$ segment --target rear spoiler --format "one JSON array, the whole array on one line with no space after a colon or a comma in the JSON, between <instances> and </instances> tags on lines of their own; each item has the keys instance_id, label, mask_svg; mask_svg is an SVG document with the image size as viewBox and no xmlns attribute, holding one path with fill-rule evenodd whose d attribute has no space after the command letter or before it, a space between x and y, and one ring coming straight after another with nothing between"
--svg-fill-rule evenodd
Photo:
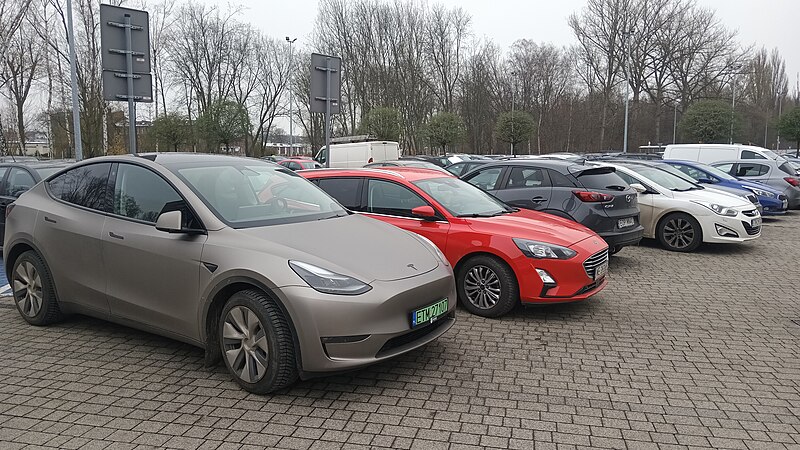
<instances>
[{"instance_id":1,"label":"rear spoiler","mask_svg":"<svg viewBox=\"0 0 800 450\"><path fill-rule=\"evenodd\" d=\"M616 172L616 168L609 166L585 166L575 165L573 166L569 166L568 169L569 173L577 177L584 175L596 175L603 174L612 173Z\"/></svg>"}]
</instances>

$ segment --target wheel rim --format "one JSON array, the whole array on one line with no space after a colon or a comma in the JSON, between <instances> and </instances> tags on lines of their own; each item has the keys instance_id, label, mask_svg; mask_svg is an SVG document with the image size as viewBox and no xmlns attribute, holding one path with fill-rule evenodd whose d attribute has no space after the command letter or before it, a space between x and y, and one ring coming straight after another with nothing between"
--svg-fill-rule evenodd
<instances>
[{"instance_id":1,"label":"wheel rim","mask_svg":"<svg viewBox=\"0 0 800 450\"><path fill-rule=\"evenodd\" d=\"M480 309L489 309L495 306L499 302L502 293L500 280L496 273L487 266L478 265L471 268L467 273L465 277L464 284L465 293L468 300L471 304Z\"/></svg>"},{"instance_id":2,"label":"wheel rim","mask_svg":"<svg viewBox=\"0 0 800 450\"><path fill-rule=\"evenodd\" d=\"M236 306L229 311L225 318L222 337L223 347L228 364L232 371L242 380L249 383L254 383L260 380L265 375L268 365L268 344L265 330L261 322L254 312L245 306Z\"/></svg>"},{"instance_id":3,"label":"wheel rim","mask_svg":"<svg viewBox=\"0 0 800 450\"><path fill-rule=\"evenodd\" d=\"M683 249L688 247L695 241L695 229L689 221L682 218L672 218L665 225L663 235L665 240L669 246L678 249Z\"/></svg>"},{"instance_id":4,"label":"wheel rim","mask_svg":"<svg viewBox=\"0 0 800 450\"><path fill-rule=\"evenodd\" d=\"M23 261L17 267L14 273L12 282L14 295L19 309L25 316L33 318L40 312L42 305L42 297L43 293L42 286L41 277L33 264L27 261Z\"/></svg>"}]
</instances>

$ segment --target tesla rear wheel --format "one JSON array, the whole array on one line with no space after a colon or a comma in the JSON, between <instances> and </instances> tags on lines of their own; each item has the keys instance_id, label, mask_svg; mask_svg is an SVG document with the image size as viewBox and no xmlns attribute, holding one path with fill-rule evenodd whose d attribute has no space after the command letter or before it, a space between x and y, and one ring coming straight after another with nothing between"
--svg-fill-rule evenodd
<instances>
[{"instance_id":1,"label":"tesla rear wheel","mask_svg":"<svg viewBox=\"0 0 800 450\"><path fill-rule=\"evenodd\" d=\"M63 316L59 308L51 275L46 265L39 255L33 251L27 251L18 257L14 264L11 279L14 299L18 310L22 316L28 323L41 326L50 324L61 320Z\"/></svg>"},{"instance_id":2,"label":"tesla rear wheel","mask_svg":"<svg viewBox=\"0 0 800 450\"><path fill-rule=\"evenodd\" d=\"M460 268L457 281L458 294L464 308L473 314L485 317L494 318L502 316L511 311L519 302L519 288L513 272L506 264L493 257L481 255L471 258Z\"/></svg>"},{"instance_id":3,"label":"tesla rear wheel","mask_svg":"<svg viewBox=\"0 0 800 450\"><path fill-rule=\"evenodd\" d=\"M238 384L248 391L259 394L266 394L286 387L294 383L298 377L295 353L291 330L288 323L281 310L270 297L258 290L245 290L233 294L223 309L221 315L219 334L222 355L226 366Z\"/></svg>"},{"instance_id":4,"label":"tesla rear wheel","mask_svg":"<svg viewBox=\"0 0 800 450\"><path fill-rule=\"evenodd\" d=\"M659 241L664 248L671 251L682 252L690 252L696 250L702 242L702 230L698 222L690 215L683 213L673 213L663 218L659 223L657 230L657 236Z\"/></svg>"}]
</instances>

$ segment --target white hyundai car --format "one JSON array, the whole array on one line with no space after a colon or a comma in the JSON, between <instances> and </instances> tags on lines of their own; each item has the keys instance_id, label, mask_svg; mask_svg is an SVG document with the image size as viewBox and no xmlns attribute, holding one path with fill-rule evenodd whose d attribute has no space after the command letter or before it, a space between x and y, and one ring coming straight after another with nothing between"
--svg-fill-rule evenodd
<instances>
[{"instance_id":1,"label":"white hyundai car","mask_svg":"<svg viewBox=\"0 0 800 450\"><path fill-rule=\"evenodd\" d=\"M616 168L616 173L627 182L638 192L638 202L640 209L640 221L644 228L644 237L657 239L663 247L670 251L687 252L693 251L703 243L739 243L760 237L762 218L756 206L742 197L716 190L708 189L661 169L641 164L619 162L614 164L608 163L598 163Z\"/></svg>"}]
</instances>

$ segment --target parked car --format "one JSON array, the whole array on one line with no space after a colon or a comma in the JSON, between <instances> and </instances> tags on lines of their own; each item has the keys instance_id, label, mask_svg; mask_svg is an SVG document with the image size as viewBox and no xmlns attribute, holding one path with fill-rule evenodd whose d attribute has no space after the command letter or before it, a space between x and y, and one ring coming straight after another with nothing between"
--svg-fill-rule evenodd
<instances>
[{"instance_id":1,"label":"parked car","mask_svg":"<svg viewBox=\"0 0 800 450\"><path fill-rule=\"evenodd\" d=\"M800 208L800 179L792 166L784 160L742 160L720 161L710 165L739 179L761 183L772 187L782 192L787 197L789 209L795 209Z\"/></svg>"},{"instance_id":2,"label":"parked car","mask_svg":"<svg viewBox=\"0 0 800 450\"><path fill-rule=\"evenodd\" d=\"M666 147L662 159L695 161L709 164L729 160L765 159L770 160L782 159L777 154L770 150L760 147L738 144L671 144Z\"/></svg>"},{"instance_id":3,"label":"parked car","mask_svg":"<svg viewBox=\"0 0 800 450\"><path fill-rule=\"evenodd\" d=\"M416 235L344 210L335 200L294 172L257 159L215 155L163 153L159 154L92 158L53 176L21 196L7 213L7 239L3 257L17 307L24 320L37 326L57 322L64 314L80 313L139 328L205 348L208 363L222 360L235 380L248 392L265 393L291 385L298 377L362 367L413 350L441 336L453 325L456 294L452 268L434 245Z\"/></svg>"},{"instance_id":4,"label":"parked car","mask_svg":"<svg viewBox=\"0 0 800 450\"><path fill-rule=\"evenodd\" d=\"M599 156L595 156L593 159L597 160L616 159L639 160L657 161L662 159L662 156L656 153L632 153L614 152L612 153L607 153Z\"/></svg>"},{"instance_id":5,"label":"parked car","mask_svg":"<svg viewBox=\"0 0 800 450\"><path fill-rule=\"evenodd\" d=\"M471 160L469 161L463 161L454 163L447 166L445 168L448 172L456 176L460 176L467 173L472 170L485 164L493 162L492 160Z\"/></svg>"},{"instance_id":6,"label":"parked car","mask_svg":"<svg viewBox=\"0 0 800 450\"><path fill-rule=\"evenodd\" d=\"M709 165L697 162L673 160L665 160L664 162L674 167L701 184L708 185L715 188L726 187L748 190L754 194L763 208L762 215L784 215L788 207L788 198L780 191L764 184L738 179L719 169Z\"/></svg>"},{"instance_id":7,"label":"parked car","mask_svg":"<svg viewBox=\"0 0 800 450\"><path fill-rule=\"evenodd\" d=\"M311 159L291 158L293 159L286 159L278 161L279 165L286 167L293 171L310 169L323 168L322 164L319 163Z\"/></svg>"},{"instance_id":8,"label":"parked car","mask_svg":"<svg viewBox=\"0 0 800 450\"><path fill-rule=\"evenodd\" d=\"M459 299L468 312L487 317L500 317L521 302L525 304L566 302L586 299L605 287L609 247L594 232L572 221L545 214L510 207L468 183L430 170L398 167L391 170L332 170L303 172L303 176L313 181L349 209L419 234L435 243L455 269Z\"/></svg>"},{"instance_id":9,"label":"parked car","mask_svg":"<svg viewBox=\"0 0 800 450\"><path fill-rule=\"evenodd\" d=\"M402 160L414 160L425 161L436 165L440 167L445 167L451 164L458 162L465 161L466 159L458 156L448 155L442 156L420 155L415 155L413 156L407 156L399 158Z\"/></svg>"},{"instance_id":10,"label":"parked car","mask_svg":"<svg viewBox=\"0 0 800 450\"><path fill-rule=\"evenodd\" d=\"M722 192L705 189L700 185L658 168L640 164L626 163L604 163L598 163L616 168L618 175L639 192L639 206L641 210L641 221L644 228L644 237L657 239L665 249L678 252L690 252L695 250L703 243L739 243L761 237L761 216L753 204L742 198Z\"/></svg>"},{"instance_id":11,"label":"parked car","mask_svg":"<svg viewBox=\"0 0 800 450\"><path fill-rule=\"evenodd\" d=\"M6 208L22 194L30 189L43 179L69 166L73 162L57 160L44 161L34 160L25 160L18 162L6 162L0 163L0 246L2 246L4 241Z\"/></svg>"},{"instance_id":12,"label":"parked car","mask_svg":"<svg viewBox=\"0 0 800 450\"><path fill-rule=\"evenodd\" d=\"M276 163L290 158L280 155L270 155L262 158L261 159Z\"/></svg>"},{"instance_id":13,"label":"parked car","mask_svg":"<svg viewBox=\"0 0 800 450\"><path fill-rule=\"evenodd\" d=\"M614 168L591 166L560 160L536 159L519 159L486 164L462 176L462 179L486 191L512 206L545 212L578 222L594 231L608 243L612 254L621 250L624 246L635 245L641 240L643 229L640 223L636 192L614 173Z\"/></svg>"},{"instance_id":14,"label":"parked car","mask_svg":"<svg viewBox=\"0 0 800 450\"><path fill-rule=\"evenodd\" d=\"M369 163L390 160L397 160L400 156L400 150L398 142L388 141L366 141L364 142L354 142L332 143L330 146L330 163L328 166L334 168L359 168ZM318 152L314 159L322 165L326 165L327 152L324 146Z\"/></svg>"},{"instance_id":15,"label":"parked car","mask_svg":"<svg viewBox=\"0 0 800 450\"><path fill-rule=\"evenodd\" d=\"M393 160L391 161L378 162L365 165L364 168L380 168L403 167L412 167L423 168L437 171L442 173L451 174L443 168L435 164L424 161L414 160Z\"/></svg>"}]
</instances>

